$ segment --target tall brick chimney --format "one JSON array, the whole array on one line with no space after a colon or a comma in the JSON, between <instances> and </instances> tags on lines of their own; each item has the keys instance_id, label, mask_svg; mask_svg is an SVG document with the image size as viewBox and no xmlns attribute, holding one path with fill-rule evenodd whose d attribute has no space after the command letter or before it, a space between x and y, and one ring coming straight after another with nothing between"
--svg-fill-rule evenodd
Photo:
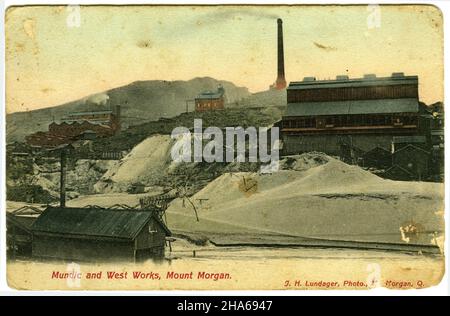
<instances>
[{"instance_id":1,"label":"tall brick chimney","mask_svg":"<svg viewBox=\"0 0 450 316\"><path fill-rule=\"evenodd\" d=\"M277 47L278 59L278 67L277 78L275 83L275 87L277 90L281 90L286 88L285 72L284 65L284 55L283 40L283 36L282 19L278 18L280 19L277 19L278 29L278 43Z\"/></svg>"}]
</instances>

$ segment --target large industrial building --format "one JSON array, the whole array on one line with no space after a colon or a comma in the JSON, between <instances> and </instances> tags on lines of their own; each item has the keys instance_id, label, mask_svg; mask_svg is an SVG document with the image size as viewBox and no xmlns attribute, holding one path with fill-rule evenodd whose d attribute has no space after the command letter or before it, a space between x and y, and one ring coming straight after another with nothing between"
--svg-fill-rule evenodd
<instances>
[{"instance_id":1,"label":"large industrial building","mask_svg":"<svg viewBox=\"0 0 450 316\"><path fill-rule=\"evenodd\" d=\"M418 95L418 76L406 76L402 73L394 73L389 77L377 77L373 75L366 75L362 78L350 79L346 76L337 76L335 80L317 80L312 77L306 77L302 82L291 82L287 90L287 109L282 119L281 130L283 135L284 149L285 154L293 154L311 151L320 151L334 155L340 155L344 144L365 152L378 147L391 151L393 136L415 136L424 134L429 120L423 117L429 114L419 102Z\"/></svg>"},{"instance_id":2,"label":"large industrial building","mask_svg":"<svg viewBox=\"0 0 450 316\"><path fill-rule=\"evenodd\" d=\"M72 142L78 139L90 139L98 137L108 137L113 135L121 129L120 116L120 106L116 106L114 110L77 112L71 113L61 119L61 123L53 122L49 125L49 129L46 133L42 131L26 136L26 142L30 145L40 147L54 147Z\"/></svg>"},{"instance_id":3,"label":"large industrial building","mask_svg":"<svg viewBox=\"0 0 450 316\"><path fill-rule=\"evenodd\" d=\"M337 156L342 160L365 167L383 169L385 177L401 180L438 180L442 178L443 170L443 120L439 113L419 101L417 76L406 76L402 73L394 73L388 77L378 77L372 74L366 75L362 78L351 79L347 76L338 76L333 80L317 80L313 77L305 77L301 82L291 82L287 90L287 108L280 123L284 155L298 154L303 152L318 151Z\"/></svg>"}]
</instances>

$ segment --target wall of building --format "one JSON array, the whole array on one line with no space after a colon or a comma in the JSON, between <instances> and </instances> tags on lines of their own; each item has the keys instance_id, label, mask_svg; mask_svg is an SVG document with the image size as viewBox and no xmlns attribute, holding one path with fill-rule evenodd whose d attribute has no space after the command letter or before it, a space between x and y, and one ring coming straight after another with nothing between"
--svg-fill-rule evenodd
<instances>
[{"instance_id":1,"label":"wall of building","mask_svg":"<svg viewBox=\"0 0 450 316\"><path fill-rule=\"evenodd\" d=\"M417 85L399 85L383 86L358 87L323 88L301 89L288 89L287 96L287 102L290 103L304 102L331 101L358 100L381 99L410 98L417 98L418 94Z\"/></svg>"},{"instance_id":2,"label":"wall of building","mask_svg":"<svg viewBox=\"0 0 450 316\"><path fill-rule=\"evenodd\" d=\"M117 241L104 241L92 239L78 239L65 237L58 235L51 236L35 234L33 240L32 253L33 257L51 258L55 259L89 261L104 261L125 260L130 261L134 260L134 241L125 242Z\"/></svg>"},{"instance_id":3,"label":"wall of building","mask_svg":"<svg viewBox=\"0 0 450 316\"><path fill-rule=\"evenodd\" d=\"M394 153L392 159L393 165L397 165L411 173L416 177L414 178L422 180L427 178L429 174L429 163L430 157L429 153L422 150L414 146L408 146Z\"/></svg>"},{"instance_id":4,"label":"wall of building","mask_svg":"<svg viewBox=\"0 0 450 316\"><path fill-rule=\"evenodd\" d=\"M419 119L417 113L400 113L398 114L367 114L345 115L328 115L297 117L283 117L282 128L310 128L325 129L329 130L335 128L342 127L346 127L350 128L354 127L359 128L363 127L376 128L380 128L384 127L387 128L398 127L402 128L406 127L411 128L416 128L419 124ZM420 123L423 123L421 119Z\"/></svg>"},{"instance_id":5,"label":"wall of building","mask_svg":"<svg viewBox=\"0 0 450 316\"><path fill-rule=\"evenodd\" d=\"M36 132L36 133L26 136L25 139L27 143L28 144L32 146L47 147L53 147L68 143L70 139L68 137L61 135L52 134L48 132Z\"/></svg>"},{"instance_id":6,"label":"wall of building","mask_svg":"<svg viewBox=\"0 0 450 316\"><path fill-rule=\"evenodd\" d=\"M136 249L139 254L140 259L143 259L153 257L164 257L165 249L165 238L166 234L160 225L153 218L139 234L136 239Z\"/></svg>"},{"instance_id":7,"label":"wall of building","mask_svg":"<svg viewBox=\"0 0 450 316\"><path fill-rule=\"evenodd\" d=\"M114 133L113 129L100 125L90 123L86 121L82 123L76 123L68 124L64 122L60 124L52 123L49 126L49 134L62 135L72 137L80 135L83 131L90 130L95 131L98 136L109 136Z\"/></svg>"},{"instance_id":8,"label":"wall of building","mask_svg":"<svg viewBox=\"0 0 450 316\"><path fill-rule=\"evenodd\" d=\"M377 135L373 134L357 134L349 136L343 135L288 135L284 134L282 137L283 143L283 154L288 155L297 154L305 152L317 151L326 153L330 155L341 155L341 144L344 142L364 151L368 151L378 146L391 152L391 144L393 135L387 134L381 134Z\"/></svg>"},{"instance_id":9,"label":"wall of building","mask_svg":"<svg viewBox=\"0 0 450 316\"><path fill-rule=\"evenodd\" d=\"M195 109L200 112L203 111L213 110L222 109L224 108L224 102L223 98L219 98L221 99L196 99L195 102Z\"/></svg>"}]
</instances>

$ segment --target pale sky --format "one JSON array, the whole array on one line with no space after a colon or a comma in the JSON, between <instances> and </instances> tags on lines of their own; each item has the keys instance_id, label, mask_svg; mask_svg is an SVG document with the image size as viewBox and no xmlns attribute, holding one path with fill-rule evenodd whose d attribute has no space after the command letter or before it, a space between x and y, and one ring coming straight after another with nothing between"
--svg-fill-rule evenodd
<instances>
[{"instance_id":1,"label":"pale sky","mask_svg":"<svg viewBox=\"0 0 450 316\"><path fill-rule=\"evenodd\" d=\"M79 28L74 10L63 6L17 7L8 9L6 17L6 55L7 113L22 111L58 105L139 80L185 80L206 76L230 81L239 86L248 87L251 92L266 90L276 79L276 17L283 18L286 81L297 81L306 76L314 76L321 79L333 78L340 73L359 78L366 72L388 77L392 72L403 72L407 75L419 75L419 98L427 103L443 100L443 33L441 12L433 6L380 6L379 21L374 10L365 6L206 6L202 7L182 6L101 6L81 7Z\"/></svg>"}]
</instances>

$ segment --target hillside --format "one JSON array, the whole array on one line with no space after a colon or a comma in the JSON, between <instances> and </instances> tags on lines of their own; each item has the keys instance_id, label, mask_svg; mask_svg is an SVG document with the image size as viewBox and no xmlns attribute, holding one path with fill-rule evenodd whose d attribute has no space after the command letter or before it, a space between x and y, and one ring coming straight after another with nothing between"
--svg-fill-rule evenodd
<instances>
[{"instance_id":1,"label":"hillside","mask_svg":"<svg viewBox=\"0 0 450 316\"><path fill-rule=\"evenodd\" d=\"M7 142L23 140L26 135L38 131L47 131L49 123L54 120L58 121L69 112L77 111L109 109L109 105L122 105L123 125L136 125L148 121L157 120L162 117L172 117L186 111L186 100L191 100L199 93L206 90L215 90L220 83L224 86L226 102L231 103L236 102L250 95L246 87L237 87L231 82L217 80L212 78L205 77L197 78L187 81L139 81L71 102L53 107L26 112L11 113L6 116L6 132ZM194 104L190 103L190 112Z\"/></svg>"},{"instance_id":2,"label":"hillside","mask_svg":"<svg viewBox=\"0 0 450 316\"><path fill-rule=\"evenodd\" d=\"M98 151L128 151L148 137L157 134L165 134L170 135L173 129L181 126L189 128L193 128L194 118L202 119L204 126L215 126L221 128L228 127L241 126L245 128L249 126L269 126L281 119L281 116L284 111L285 107L274 107L228 108L218 111L196 112L183 113L171 118L162 118L158 120L147 122L133 126L111 137L98 139L94 140L94 147Z\"/></svg>"},{"instance_id":3,"label":"hillside","mask_svg":"<svg viewBox=\"0 0 450 316\"><path fill-rule=\"evenodd\" d=\"M282 90L274 90L270 89L270 90L263 91L254 93L246 97L239 101L236 101L228 106L243 107L248 108L250 107L284 106L286 105L287 93L286 89Z\"/></svg>"}]
</instances>

